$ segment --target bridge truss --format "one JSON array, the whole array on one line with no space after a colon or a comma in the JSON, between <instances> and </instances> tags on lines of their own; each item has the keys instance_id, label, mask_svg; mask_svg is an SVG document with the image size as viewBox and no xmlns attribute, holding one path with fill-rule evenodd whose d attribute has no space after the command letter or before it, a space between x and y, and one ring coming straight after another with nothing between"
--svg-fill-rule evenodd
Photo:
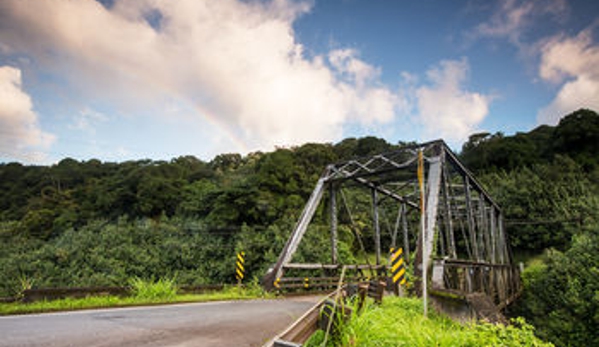
<instances>
[{"instance_id":1,"label":"bridge truss","mask_svg":"<svg viewBox=\"0 0 599 347\"><path fill-rule=\"evenodd\" d=\"M334 164L328 165L315 187L292 233L275 264L264 277L264 284L267 289L278 287L288 271L295 269L326 269L329 274L343 267L356 269L375 268L382 277L385 268L382 250L397 246L402 235L402 245L408 261L413 268L417 293L424 273L433 292L443 292L461 295L473 293L484 293L500 307L509 304L520 291L519 271L512 264L501 209L443 141L438 140L428 143L403 147L394 151ZM373 236L372 242L377 264L339 264L338 248L339 202L345 200L342 189L346 186L363 189L370 193ZM319 206L325 201L329 212L329 220L331 256L329 264L313 264L293 263L292 260ZM384 238L390 244L382 245L380 214L383 200L388 207L390 201L396 206L397 216L391 237ZM420 195L417 175L419 154L424 160L425 191ZM421 227L409 229L408 225L416 220Z\"/></svg>"}]
</instances>

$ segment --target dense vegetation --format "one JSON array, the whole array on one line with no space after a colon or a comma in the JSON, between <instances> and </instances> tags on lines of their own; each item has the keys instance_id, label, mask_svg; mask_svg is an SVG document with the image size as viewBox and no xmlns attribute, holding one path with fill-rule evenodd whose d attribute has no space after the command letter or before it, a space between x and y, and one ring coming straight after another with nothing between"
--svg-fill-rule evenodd
<instances>
[{"instance_id":1,"label":"dense vegetation","mask_svg":"<svg viewBox=\"0 0 599 347\"><path fill-rule=\"evenodd\" d=\"M524 272L523 277L526 288L525 298L520 302L520 313L526 316L532 322L537 325L539 335L559 346L599 346L599 283L599 233L596 225L575 235L572 245L565 253L550 249L544 256L542 262L531 266Z\"/></svg>"},{"instance_id":2,"label":"dense vegetation","mask_svg":"<svg viewBox=\"0 0 599 347\"><path fill-rule=\"evenodd\" d=\"M168 161L143 160L120 163L105 163L95 160L81 162L67 158L52 166L26 166L16 163L0 164L0 239L4 246L0 250L0 296L13 295L28 287L123 285L131 278L175 278L179 284L222 283L234 282L235 251L245 250L248 278L259 276L274 262L322 170L328 163L358 155L365 155L388 150L394 147L379 138L367 137L359 139L347 139L337 144L310 144L288 149L282 148L270 153L252 153L244 157L238 154L222 154L207 163L189 155ZM308 252L297 254L301 258L316 258L329 252L325 242L316 234L306 239ZM340 244L341 256L351 257L348 246ZM313 227L326 224L326 217L322 216Z\"/></svg>"},{"instance_id":3,"label":"dense vegetation","mask_svg":"<svg viewBox=\"0 0 599 347\"><path fill-rule=\"evenodd\" d=\"M498 134L474 134L465 145L461 154L468 167L472 168L491 193L504 209L507 227L515 255L521 258L523 254L543 254L535 258L523 274L525 287L524 295L514 309L514 313L522 315L535 326L538 335L560 346L599 346L599 238L599 115L590 110L580 110L563 118L556 127L542 126L528 133L521 133L508 137Z\"/></svg>"},{"instance_id":4,"label":"dense vegetation","mask_svg":"<svg viewBox=\"0 0 599 347\"><path fill-rule=\"evenodd\" d=\"M445 316L432 312L427 318L422 315L422 301L413 298L387 297L381 305L369 305L361 314L354 310L350 319L344 323L338 324L340 328L326 338L327 346L351 346L372 347L417 346L421 347L436 346L469 346L476 347L483 346L528 347L551 347L552 344L541 341L533 334L533 328L521 319L514 320L514 324L506 327L500 325L484 324L462 325ZM321 347L325 341L325 332L321 330L312 336L306 345L310 347Z\"/></svg>"},{"instance_id":5,"label":"dense vegetation","mask_svg":"<svg viewBox=\"0 0 599 347\"><path fill-rule=\"evenodd\" d=\"M322 170L327 163L389 150L397 146L372 136L358 139L350 138L336 144L311 144L290 148L281 148L269 153L221 154L207 163L192 156L182 156L169 161L142 160L119 163L65 159L53 166L26 166L16 163L0 164L0 297L15 294L27 287L124 285L134 277L174 279L179 285L188 284L234 282L234 259L236 251L243 250L247 253L248 277L260 276L274 262ZM517 258L544 253L542 263L530 268L525 275L527 289L517 311L536 326L539 334L561 345L592 345L598 343L595 327L599 324L599 283L589 278L597 275L599 220L599 115L589 110L580 110L563 118L556 127L542 126L530 132L509 136L485 133L472 135L460 153L461 158L503 208L511 244ZM298 258L311 261L329 256L324 233L310 233L299 249ZM348 260L355 256L358 245L341 220L341 258ZM324 228L327 223L325 210L318 212L313 228ZM362 203L369 198L355 195L348 198L353 205ZM368 225L364 224L364 234L369 235Z\"/></svg>"}]
</instances>

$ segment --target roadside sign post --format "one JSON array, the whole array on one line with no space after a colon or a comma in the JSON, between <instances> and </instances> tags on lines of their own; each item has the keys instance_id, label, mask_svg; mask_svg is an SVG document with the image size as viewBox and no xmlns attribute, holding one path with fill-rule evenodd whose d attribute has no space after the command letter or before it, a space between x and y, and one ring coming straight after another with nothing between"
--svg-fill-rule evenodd
<instances>
[{"instance_id":1,"label":"roadside sign post","mask_svg":"<svg viewBox=\"0 0 599 347\"><path fill-rule=\"evenodd\" d=\"M236 262L236 277L238 284L239 287L241 287L245 272L245 265L244 267L245 259L245 252L242 251L237 253Z\"/></svg>"}]
</instances>

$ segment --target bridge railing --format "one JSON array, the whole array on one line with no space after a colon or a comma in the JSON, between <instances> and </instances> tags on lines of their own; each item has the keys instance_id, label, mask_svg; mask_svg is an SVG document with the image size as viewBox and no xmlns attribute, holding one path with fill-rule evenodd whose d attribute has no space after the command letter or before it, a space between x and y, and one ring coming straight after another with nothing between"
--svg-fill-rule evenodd
<instances>
[{"instance_id":1,"label":"bridge railing","mask_svg":"<svg viewBox=\"0 0 599 347\"><path fill-rule=\"evenodd\" d=\"M494 264L483 262L478 262L463 260L435 260L433 267L433 289L446 291L464 295L475 293L481 293L485 294L491 298L499 308L503 308L515 300L521 292L521 287L520 272L518 267L507 264ZM442 281L440 276L442 273Z\"/></svg>"},{"instance_id":2,"label":"bridge railing","mask_svg":"<svg viewBox=\"0 0 599 347\"><path fill-rule=\"evenodd\" d=\"M327 290L336 288L339 285L341 268L345 268L345 275L342 280L342 284L358 283L369 282L371 279L383 277L386 271L386 265L357 264L349 265L334 264L298 263L289 263L283 267L285 275L274 280L273 287L277 290L293 291L298 290Z\"/></svg>"}]
</instances>

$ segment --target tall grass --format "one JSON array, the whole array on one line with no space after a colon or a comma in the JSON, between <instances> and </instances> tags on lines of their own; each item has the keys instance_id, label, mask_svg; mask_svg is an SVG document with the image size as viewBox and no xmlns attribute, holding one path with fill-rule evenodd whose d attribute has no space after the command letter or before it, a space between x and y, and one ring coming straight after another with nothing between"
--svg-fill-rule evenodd
<instances>
[{"instance_id":1,"label":"tall grass","mask_svg":"<svg viewBox=\"0 0 599 347\"><path fill-rule=\"evenodd\" d=\"M174 279L160 279L156 281L152 280L146 280L138 278L134 278L129 281L132 296L138 299L153 301L158 301L171 300L177 296L177 287Z\"/></svg>"},{"instance_id":2,"label":"tall grass","mask_svg":"<svg viewBox=\"0 0 599 347\"><path fill-rule=\"evenodd\" d=\"M327 339L327 347L338 346L366 347L435 346L504 346L508 347L513 346L549 347L553 344L543 342L535 337L531 326L525 323L522 319L516 320L514 325L507 327L483 323L462 325L453 321L447 317L433 312L427 317L422 316L422 305L421 300L410 298L387 297L382 305L378 306L367 304L361 314L356 314L354 309L353 317L341 328L340 335L334 339ZM306 345L312 347L321 346L324 341L324 333L320 332L314 335Z\"/></svg>"}]
</instances>

